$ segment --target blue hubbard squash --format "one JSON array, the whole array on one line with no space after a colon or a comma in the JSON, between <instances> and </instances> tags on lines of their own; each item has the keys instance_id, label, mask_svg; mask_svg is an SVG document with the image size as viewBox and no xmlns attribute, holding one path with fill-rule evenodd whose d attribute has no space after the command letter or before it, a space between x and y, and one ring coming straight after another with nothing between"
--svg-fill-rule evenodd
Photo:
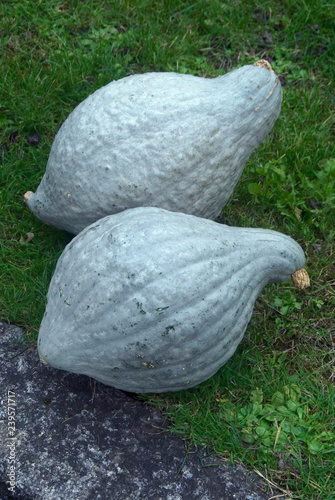
<instances>
[{"instance_id":1,"label":"blue hubbard squash","mask_svg":"<svg viewBox=\"0 0 335 500\"><path fill-rule=\"evenodd\" d=\"M40 358L43 362L64 370L87 375L106 384L131 392L152 392L175 391L192 387L211 377L234 353L242 339L252 314L254 304L263 287L270 282L284 282L292 276L299 287L308 286L308 275L303 268L305 261L304 253L299 244L286 235L271 230L230 227L194 216L151 207L130 209L95 222L77 235L65 249L58 262L48 292L46 309L39 332L38 347Z\"/></svg>"},{"instance_id":2,"label":"blue hubbard squash","mask_svg":"<svg viewBox=\"0 0 335 500\"><path fill-rule=\"evenodd\" d=\"M216 78L210 79L175 73L151 73L131 76L115 81L96 91L74 109L57 133L52 146L45 173L35 193L28 191L24 197L27 205L36 217L48 224L75 234L98 219L134 207L153 206L213 219L217 217L231 195L243 171L246 161L271 130L280 113L282 94L280 82L268 63L260 61L254 65L247 65Z\"/></svg>"}]
</instances>

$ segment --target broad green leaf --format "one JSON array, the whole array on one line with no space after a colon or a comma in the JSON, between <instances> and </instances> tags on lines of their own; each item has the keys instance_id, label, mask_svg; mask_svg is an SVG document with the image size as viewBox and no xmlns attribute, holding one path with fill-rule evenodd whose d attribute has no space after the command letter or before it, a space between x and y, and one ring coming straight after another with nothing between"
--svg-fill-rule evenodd
<instances>
[{"instance_id":1,"label":"broad green leaf","mask_svg":"<svg viewBox=\"0 0 335 500\"><path fill-rule=\"evenodd\" d=\"M284 403L285 399L285 398L284 394L278 391L276 391L273 395L271 399L272 404L275 406L281 405Z\"/></svg>"},{"instance_id":2,"label":"broad green leaf","mask_svg":"<svg viewBox=\"0 0 335 500\"><path fill-rule=\"evenodd\" d=\"M262 192L262 188L259 184L255 183L251 183L249 184L248 185L248 192L253 195L260 195Z\"/></svg>"},{"instance_id":3,"label":"broad green leaf","mask_svg":"<svg viewBox=\"0 0 335 500\"><path fill-rule=\"evenodd\" d=\"M323 451L324 447L323 443L320 442L316 440L311 440L313 441L307 442L307 443L309 450L311 454L317 454Z\"/></svg>"},{"instance_id":4,"label":"broad green leaf","mask_svg":"<svg viewBox=\"0 0 335 500\"><path fill-rule=\"evenodd\" d=\"M251 390L250 401L253 403L262 403L263 401L263 394L262 390L253 390L252 392Z\"/></svg>"},{"instance_id":5,"label":"broad green leaf","mask_svg":"<svg viewBox=\"0 0 335 500\"><path fill-rule=\"evenodd\" d=\"M249 444L253 444L255 442L255 438L250 434L245 432L243 432L241 436L242 440L246 443Z\"/></svg>"}]
</instances>

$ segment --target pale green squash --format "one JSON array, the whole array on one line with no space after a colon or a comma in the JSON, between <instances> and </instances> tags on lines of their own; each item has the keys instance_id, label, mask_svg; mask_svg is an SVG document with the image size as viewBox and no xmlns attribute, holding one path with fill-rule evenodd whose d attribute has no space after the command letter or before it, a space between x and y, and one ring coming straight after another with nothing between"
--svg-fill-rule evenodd
<instances>
[{"instance_id":1,"label":"pale green squash","mask_svg":"<svg viewBox=\"0 0 335 500\"><path fill-rule=\"evenodd\" d=\"M111 83L92 94L73 111L61 127L54 140L44 176L35 193L28 191L24 197L30 210L45 223L76 234L89 224L107 215L140 206L154 206L196 215L204 218L215 219L229 199L241 175L247 160L271 130L280 112L282 95L280 82L271 67L262 65L248 65L213 79L173 73L151 73L131 76Z\"/></svg>"},{"instance_id":2,"label":"pale green squash","mask_svg":"<svg viewBox=\"0 0 335 500\"><path fill-rule=\"evenodd\" d=\"M252 314L254 303L264 286L271 282L283 282L304 266L305 258L301 247L290 237L271 230L230 227L190 215L149 207L128 210L102 219L83 230L65 249L59 260L49 288L46 311L39 331L38 350L42 361L61 369L90 376L106 384L132 392L158 392L185 389L196 385L212 376L234 353L244 334Z\"/></svg>"}]
</instances>

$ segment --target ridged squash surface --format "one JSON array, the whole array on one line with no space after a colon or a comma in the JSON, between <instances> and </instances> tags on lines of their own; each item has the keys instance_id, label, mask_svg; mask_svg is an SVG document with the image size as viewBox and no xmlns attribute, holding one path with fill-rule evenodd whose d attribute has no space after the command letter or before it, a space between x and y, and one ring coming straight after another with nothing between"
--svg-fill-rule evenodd
<instances>
[{"instance_id":1,"label":"ridged squash surface","mask_svg":"<svg viewBox=\"0 0 335 500\"><path fill-rule=\"evenodd\" d=\"M292 238L274 231L263 229L229 227L190 215L148 207L127 210L119 214L106 217L88 227L71 241L59 259L48 293L46 311L39 331L38 348L41 360L58 368L87 375L104 383L131 392L154 392L173 391L192 387L209 378L232 356L242 339L253 311L254 302L266 283L287 281L293 273L304 266L305 258L302 249Z\"/></svg>"},{"instance_id":2,"label":"ridged squash surface","mask_svg":"<svg viewBox=\"0 0 335 500\"><path fill-rule=\"evenodd\" d=\"M274 72L262 67L248 65L213 79L174 73L150 73L130 76L109 84L95 92L73 110L56 135L43 178L35 193L26 192L26 202L31 211L45 223L76 234L89 224L107 215L140 206L154 206L196 215L204 218L215 219L229 199L249 157L271 130L280 112L282 95L280 82Z\"/></svg>"}]
</instances>

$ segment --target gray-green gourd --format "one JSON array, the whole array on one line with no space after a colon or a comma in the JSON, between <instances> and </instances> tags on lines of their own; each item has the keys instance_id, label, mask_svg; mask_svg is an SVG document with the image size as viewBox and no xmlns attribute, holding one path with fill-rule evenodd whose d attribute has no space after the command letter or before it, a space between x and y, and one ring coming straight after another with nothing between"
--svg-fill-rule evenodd
<instances>
[{"instance_id":1,"label":"gray-green gourd","mask_svg":"<svg viewBox=\"0 0 335 500\"><path fill-rule=\"evenodd\" d=\"M272 230L230 227L190 215L148 207L127 210L121 213L103 218L85 229L70 242L59 259L48 292L46 309L39 332L38 349L42 361L60 369L87 375L106 384L128 391L145 393L182 390L194 386L211 377L234 353L244 334L252 314L254 303L264 286L271 282L283 282L300 274L306 280L304 251L292 238Z\"/></svg>"},{"instance_id":2,"label":"gray-green gourd","mask_svg":"<svg viewBox=\"0 0 335 500\"><path fill-rule=\"evenodd\" d=\"M24 197L30 210L45 223L76 234L93 222L107 215L140 206L154 206L195 215L210 219L215 219L229 199L241 175L247 160L271 130L280 113L282 94L280 81L267 62L260 62L255 65L247 65L216 78L211 79L176 73L150 73L130 76L111 83L96 91L74 109L57 133L52 146L45 173L35 193L28 191Z\"/></svg>"}]
</instances>

